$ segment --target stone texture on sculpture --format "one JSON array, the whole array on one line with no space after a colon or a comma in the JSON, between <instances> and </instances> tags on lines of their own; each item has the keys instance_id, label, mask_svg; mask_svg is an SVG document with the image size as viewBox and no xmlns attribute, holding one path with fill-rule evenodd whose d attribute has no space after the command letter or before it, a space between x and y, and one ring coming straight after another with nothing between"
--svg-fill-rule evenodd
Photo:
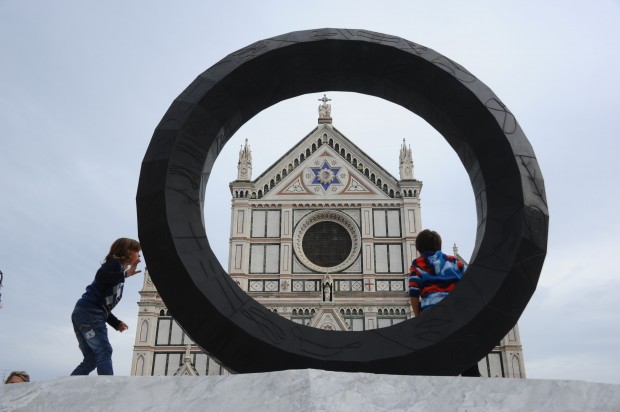
<instances>
[{"instance_id":1,"label":"stone texture on sculpture","mask_svg":"<svg viewBox=\"0 0 620 412\"><path fill-rule=\"evenodd\" d=\"M238 372L248 372L303 368L402 374L456 374L481 358L513 327L534 292L546 253L548 217L543 181L533 150L515 119L490 89L461 66L434 51L398 37L363 30L321 29L290 33L261 41L229 55L201 75L175 100L156 129L144 159L137 196L139 234L144 255L159 293L178 321L199 346ZM424 118L443 135L457 153L469 175L475 195L478 220L475 248L467 275L445 301L419 317L388 328L355 333L326 331L295 324L269 311L240 290L222 268L210 247L203 222L204 185L221 147L248 120L267 107L294 96L325 90L351 91L377 96L402 106Z\"/></svg>"}]
</instances>

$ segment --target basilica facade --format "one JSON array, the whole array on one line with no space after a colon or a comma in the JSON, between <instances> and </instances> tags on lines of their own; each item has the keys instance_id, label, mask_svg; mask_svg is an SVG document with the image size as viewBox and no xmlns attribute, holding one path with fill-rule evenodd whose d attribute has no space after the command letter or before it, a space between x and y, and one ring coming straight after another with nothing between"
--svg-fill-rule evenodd
<instances>
[{"instance_id":1,"label":"basilica facade","mask_svg":"<svg viewBox=\"0 0 620 412\"><path fill-rule=\"evenodd\" d=\"M270 310L294 322L333 331L356 331L387 327L413 317L406 286L409 264L416 256L415 237L422 229L420 199L423 183L414 177L414 165L411 148L403 141L398 152L399 178L393 176L333 126L329 99L324 95L319 106L318 125L257 178L252 179L252 154L247 141L240 151L236 180L230 183L232 201L228 273L243 290ZM131 375L209 375L234 373L202 352L181 329L169 314L146 270L139 306L139 316ZM517 325L478 365L483 376L525 378L522 348ZM454 254L461 259L455 247Z\"/></svg>"}]
</instances>

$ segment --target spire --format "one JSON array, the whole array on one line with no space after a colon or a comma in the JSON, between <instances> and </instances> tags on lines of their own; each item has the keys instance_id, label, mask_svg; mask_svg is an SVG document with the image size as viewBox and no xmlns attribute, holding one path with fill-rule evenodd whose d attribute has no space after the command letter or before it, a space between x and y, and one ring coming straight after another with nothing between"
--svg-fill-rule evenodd
<instances>
[{"instance_id":1,"label":"spire","mask_svg":"<svg viewBox=\"0 0 620 412\"><path fill-rule=\"evenodd\" d=\"M414 175L413 170L414 168L413 163L412 152L411 147L406 145L405 139L403 137L403 142L400 151L399 160L399 164L400 180L414 180Z\"/></svg>"},{"instance_id":2,"label":"spire","mask_svg":"<svg viewBox=\"0 0 620 412\"><path fill-rule=\"evenodd\" d=\"M457 243L454 243L453 250L453 255L456 256L458 255L458 248L456 244Z\"/></svg>"},{"instance_id":3,"label":"spire","mask_svg":"<svg viewBox=\"0 0 620 412\"><path fill-rule=\"evenodd\" d=\"M237 181L248 181L251 179L252 163L252 156L251 151L248 144L248 140L245 138L245 144L240 150L239 155L238 168L238 172Z\"/></svg>"},{"instance_id":4,"label":"spire","mask_svg":"<svg viewBox=\"0 0 620 412\"><path fill-rule=\"evenodd\" d=\"M326 97L326 94L324 94L323 98L317 100L322 101L322 104L318 106L319 115L318 124L325 124L323 123L332 124L331 109L331 104L326 103L332 100Z\"/></svg>"}]
</instances>

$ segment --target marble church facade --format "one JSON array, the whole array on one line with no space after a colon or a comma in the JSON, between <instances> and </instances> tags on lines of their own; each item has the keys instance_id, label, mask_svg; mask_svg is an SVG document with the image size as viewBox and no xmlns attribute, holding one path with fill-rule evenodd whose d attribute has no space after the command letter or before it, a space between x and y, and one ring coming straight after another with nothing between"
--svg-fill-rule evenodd
<instances>
[{"instance_id":1,"label":"marble church facade","mask_svg":"<svg viewBox=\"0 0 620 412\"><path fill-rule=\"evenodd\" d=\"M320 100L318 125L263 173L252 181L252 154L247 141L240 151L236 180L230 183L232 201L228 273L244 291L274 312L295 322L334 331L367 330L390 326L413 317L406 290L406 274L411 260L416 257L415 235L422 230L420 197L423 183L414 177L414 166L411 148L403 140L399 154L399 179L393 176L333 126L329 99L324 95ZM139 317L132 366L132 375L207 375L232 373L199 350L169 314L146 271L139 307ZM525 378L522 348L516 325L479 365L483 376Z\"/></svg>"}]
</instances>

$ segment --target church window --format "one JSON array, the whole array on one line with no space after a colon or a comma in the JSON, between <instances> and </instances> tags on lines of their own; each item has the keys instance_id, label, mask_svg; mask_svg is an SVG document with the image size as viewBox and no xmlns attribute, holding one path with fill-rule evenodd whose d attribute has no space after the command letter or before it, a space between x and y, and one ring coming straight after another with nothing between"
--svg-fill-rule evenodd
<instances>
[{"instance_id":1,"label":"church window","mask_svg":"<svg viewBox=\"0 0 620 412\"><path fill-rule=\"evenodd\" d=\"M297 159L295 159L294 162L294 167L296 168L299 164L299 160ZM303 153L301 156L301 160L303 161Z\"/></svg>"},{"instance_id":2,"label":"church window","mask_svg":"<svg viewBox=\"0 0 620 412\"><path fill-rule=\"evenodd\" d=\"M342 157L345 157L346 153L344 148L341 148L340 153Z\"/></svg>"},{"instance_id":3,"label":"church window","mask_svg":"<svg viewBox=\"0 0 620 412\"><path fill-rule=\"evenodd\" d=\"M305 310L301 309L293 309L291 316L291 321L292 321L299 324L308 325L315 314L315 310L314 309L310 310L306 309Z\"/></svg>"},{"instance_id":4,"label":"church window","mask_svg":"<svg viewBox=\"0 0 620 412\"><path fill-rule=\"evenodd\" d=\"M335 147L336 152L339 152L340 150L340 145L337 143L336 142L334 149Z\"/></svg>"},{"instance_id":5,"label":"church window","mask_svg":"<svg viewBox=\"0 0 620 412\"><path fill-rule=\"evenodd\" d=\"M166 318L159 318L156 333L156 345L160 346L173 345L184 345L190 343L192 343L190 339L182 330L176 321L170 317Z\"/></svg>"},{"instance_id":6,"label":"church window","mask_svg":"<svg viewBox=\"0 0 620 412\"><path fill-rule=\"evenodd\" d=\"M260 190L258 192L257 198L258 196L258 199L261 199L263 196L263 192L264 191Z\"/></svg>"},{"instance_id":7,"label":"church window","mask_svg":"<svg viewBox=\"0 0 620 412\"><path fill-rule=\"evenodd\" d=\"M276 183L277 183L281 181L281 175L279 174L277 174L276 179Z\"/></svg>"},{"instance_id":8,"label":"church window","mask_svg":"<svg viewBox=\"0 0 620 412\"><path fill-rule=\"evenodd\" d=\"M355 158L353 158L352 163L354 167L357 167L357 159Z\"/></svg>"},{"instance_id":9,"label":"church window","mask_svg":"<svg viewBox=\"0 0 620 412\"><path fill-rule=\"evenodd\" d=\"M251 237L258 238L262 238L266 237L271 238L276 238L280 237L280 210L252 210L252 218Z\"/></svg>"},{"instance_id":10,"label":"church window","mask_svg":"<svg viewBox=\"0 0 620 412\"><path fill-rule=\"evenodd\" d=\"M316 144L312 144L312 154L315 150L316 152Z\"/></svg>"},{"instance_id":11,"label":"church window","mask_svg":"<svg viewBox=\"0 0 620 412\"><path fill-rule=\"evenodd\" d=\"M353 310L349 309L341 309L340 312L341 316L345 322L349 327L351 331L361 331L365 330L365 324L364 319L365 321L364 315L362 310L354 309Z\"/></svg>"},{"instance_id":12,"label":"church window","mask_svg":"<svg viewBox=\"0 0 620 412\"><path fill-rule=\"evenodd\" d=\"M333 147L334 145L334 141L333 139L329 139L329 146Z\"/></svg>"},{"instance_id":13,"label":"church window","mask_svg":"<svg viewBox=\"0 0 620 412\"><path fill-rule=\"evenodd\" d=\"M484 358L479 362L479 369L482 375L486 377L505 377L504 366L502 360L501 352L497 351L492 351Z\"/></svg>"},{"instance_id":14,"label":"church window","mask_svg":"<svg viewBox=\"0 0 620 412\"><path fill-rule=\"evenodd\" d=\"M158 319L157 334L156 341L156 345L168 345L170 337L170 331L172 319L161 318Z\"/></svg>"},{"instance_id":15,"label":"church window","mask_svg":"<svg viewBox=\"0 0 620 412\"><path fill-rule=\"evenodd\" d=\"M206 376L207 374L208 361L209 359L207 355L203 353L198 353L194 354L194 360L193 364L196 370L200 376Z\"/></svg>"},{"instance_id":16,"label":"church window","mask_svg":"<svg viewBox=\"0 0 620 412\"><path fill-rule=\"evenodd\" d=\"M329 221L322 221L311 226L304 235L302 242L302 249L307 258L314 264L323 267L333 267L338 265L345 261L351 252L352 244L352 240L348 231L341 225L335 222Z\"/></svg>"},{"instance_id":17,"label":"church window","mask_svg":"<svg viewBox=\"0 0 620 412\"><path fill-rule=\"evenodd\" d=\"M388 237L401 238L401 230L400 211L397 209L377 209L373 211L374 237Z\"/></svg>"},{"instance_id":18,"label":"church window","mask_svg":"<svg viewBox=\"0 0 620 412\"><path fill-rule=\"evenodd\" d=\"M154 358L153 368L152 375L155 376L166 376L167 364L168 358L168 354L164 353L155 353Z\"/></svg>"},{"instance_id":19,"label":"church window","mask_svg":"<svg viewBox=\"0 0 620 412\"><path fill-rule=\"evenodd\" d=\"M351 162L351 155L350 153L346 155L346 160L350 162Z\"/></svg>"},{"instance_id":20,"label":"church window","mask_svg":"<svg viewBox=\"0 0 620 412\"><path fill-rule=\"evenodd\" d=\"M170 334L170 339L169 344L172 345L182 345L183 343L183 336L184 334L182 330L176 321L175 320L172 324Z\"/></svg>"},{"instance_id":21,"label":"church window","mask_svg":"<svg viewBox=\"0 0 620 412\"><path fill-rule=\"evenodd\" d=\"M279 273L279 264L280 244L254 244L250 246L250 273L258 274L261 273Z\"/></svg>"},{"instance_id":22,"label":"church window","mask_svg":"<svg viewBox=\"0 0 620 412\"><path fill-rule=\"evenodd\" d=\"M383 309L379 309L377 316L377 324L378 328L387 327L394 325L403 321L407 319L406 311L402 308L390 309L385 308Z\"/></svg>"},{"instance_id":23,"label":"church window","mask_svg":"<svg viewBox=\"0 0 620 412\"><path fill-rule=\"evenodd\" d=\"M378 273L404 273L402 251L402 244L374 244L375 272Z\"/></svg>"}]
</instances>

